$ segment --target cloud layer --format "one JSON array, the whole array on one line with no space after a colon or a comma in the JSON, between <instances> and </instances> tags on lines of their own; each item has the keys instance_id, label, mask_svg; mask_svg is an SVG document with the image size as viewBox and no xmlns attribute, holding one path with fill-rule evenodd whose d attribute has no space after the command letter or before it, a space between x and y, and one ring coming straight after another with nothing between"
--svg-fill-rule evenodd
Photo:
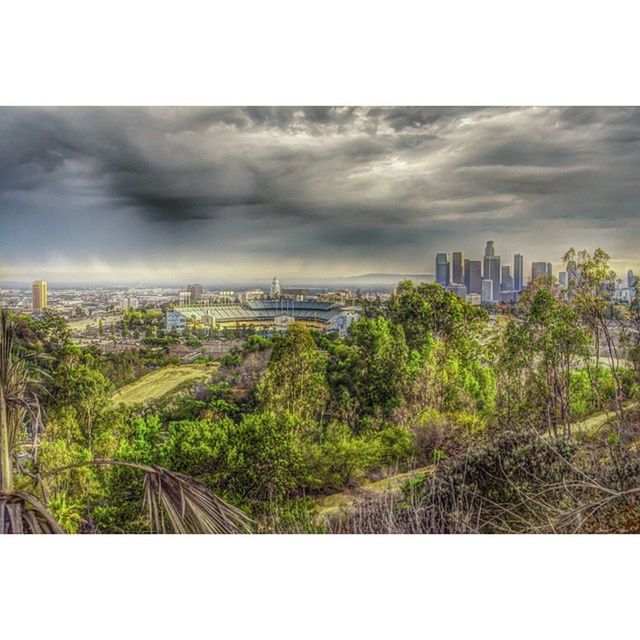
<instances>
[{"instance_id":1,"label":"cloud layer","mask_svg":"<svg viewBox=\"0 0 640 640\"><path fill-rule=\"evenodd\" d=\"M51 271L60 280L78 278L78 268L91 278L140 280L156 275L207 279L236 275L263 277L274 272L292 276L348 275L368 271L431 272L434 252L461 249L471 255L481 255L485 240L492 237L503 256L523 251L528 259L557 260L567 246L602 246L612 254L619 269L639 265L640 230L640 108L424 108L409 107L75 108L0 108L0 267L8 279Z\"/></svg>"}]
</instances>

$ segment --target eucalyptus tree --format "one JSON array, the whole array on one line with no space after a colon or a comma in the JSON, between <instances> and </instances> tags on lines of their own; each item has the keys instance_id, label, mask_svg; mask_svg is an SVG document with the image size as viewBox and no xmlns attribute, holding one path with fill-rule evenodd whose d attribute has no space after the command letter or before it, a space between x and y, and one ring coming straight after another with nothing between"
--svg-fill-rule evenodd
<instances>
[{"instance_id":1,"label":"eucalyptus tree","mask_svg":"<svg viewBox=\"0 0 640 640\"><path fill-rule=\"evenodd\" d=\"M604 348L616 387L615 406L620 423L624 423L625 415L623 401L623 391L619 348L612 328L619 320L615 308L613 296L617 281L616 273L609 265L610 256L599 247L591 254L585 250L577 252L572 248L562 257L568 271L572 276L569 283L568 297L581 319L583 325L593 337L595 349L595 377L592 377L592 384L596 393L600 364L600 350Z\"/></svg>"}]
</instances>

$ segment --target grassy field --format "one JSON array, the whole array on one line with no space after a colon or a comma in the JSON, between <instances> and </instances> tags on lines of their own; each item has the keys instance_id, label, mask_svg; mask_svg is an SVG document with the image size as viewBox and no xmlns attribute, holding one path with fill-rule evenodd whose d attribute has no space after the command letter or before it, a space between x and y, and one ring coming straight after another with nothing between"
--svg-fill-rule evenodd
<instances>
[{"instance_id":1,"label":"grassy field","mask_svg":"<svg viewBox=\"0 0 640 640\"><path fill-rule=\"evenodd\" d=\"M200 379L204 379L212 374L217 365L186 365L184 366L168 366L143 376L134 382L120 389L114 394L113 399L116 403L123 403L127 405L138 403L144 403L148 401L157 399L169 394L186 382L193 382Z\"/></svg>"}]
</instances>

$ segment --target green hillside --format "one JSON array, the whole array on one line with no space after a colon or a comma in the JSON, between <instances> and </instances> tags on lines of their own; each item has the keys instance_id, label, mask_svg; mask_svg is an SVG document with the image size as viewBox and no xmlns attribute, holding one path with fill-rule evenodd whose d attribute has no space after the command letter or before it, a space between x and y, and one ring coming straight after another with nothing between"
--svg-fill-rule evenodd
<instances>
[{"instance_id":1,"label":"green hillside","mask_svg":"<svg viewBox=\"0 0 640 640\"><path fill-rule=\"evenodd\" d=\"M129 405L157 399L169 394L177 389L186 382L193 382L197 380L207 378L215 369L215 365L186 365L184 366L168 366L143 376L134 382L120 389L114 394L113 399L116 403L122 403Z\"/></svg>"}]
</instances>

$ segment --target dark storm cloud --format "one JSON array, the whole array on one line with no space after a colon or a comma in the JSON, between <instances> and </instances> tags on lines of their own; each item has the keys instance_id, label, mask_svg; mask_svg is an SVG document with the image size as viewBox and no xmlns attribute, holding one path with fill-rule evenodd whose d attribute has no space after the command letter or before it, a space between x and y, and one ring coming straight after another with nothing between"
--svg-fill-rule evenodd
<instances>
[{"instance_id":1,"label":"dark storm cloud","mask_svg":"<svg viewBox=\"0 0 640 640\"><path fill-rule=\"evenodd\" d=\"M71 256L76 248L66 239L80 219L86 226L86 246L106 258L125 242L113 243L108 236L138 234L140 253L151 259L172 237L186 239L201 255L233 255L235 245L260 259L287 243L287 255L318 263L338 255L343 262L372 263L383 254L397 260L413 260L446 245L482 244L474 234L497 233L507 245L510 238L522 242L524 230L539 230L544 223L556 243L580 243L583 229L588 239L595 223L609 222L602 238L629 256L639 240L640 164L640 108L344 107L255 107L203 108L9 108L0 110L0 221L5 238L21 238L20 215L49 220L59 252ZM556 251L536 233L529 243L532 251ZM21 252L42 255L44 247L24 246ZM17 240L10 248L18 255Z\"/></svg>"}]
</instances>

